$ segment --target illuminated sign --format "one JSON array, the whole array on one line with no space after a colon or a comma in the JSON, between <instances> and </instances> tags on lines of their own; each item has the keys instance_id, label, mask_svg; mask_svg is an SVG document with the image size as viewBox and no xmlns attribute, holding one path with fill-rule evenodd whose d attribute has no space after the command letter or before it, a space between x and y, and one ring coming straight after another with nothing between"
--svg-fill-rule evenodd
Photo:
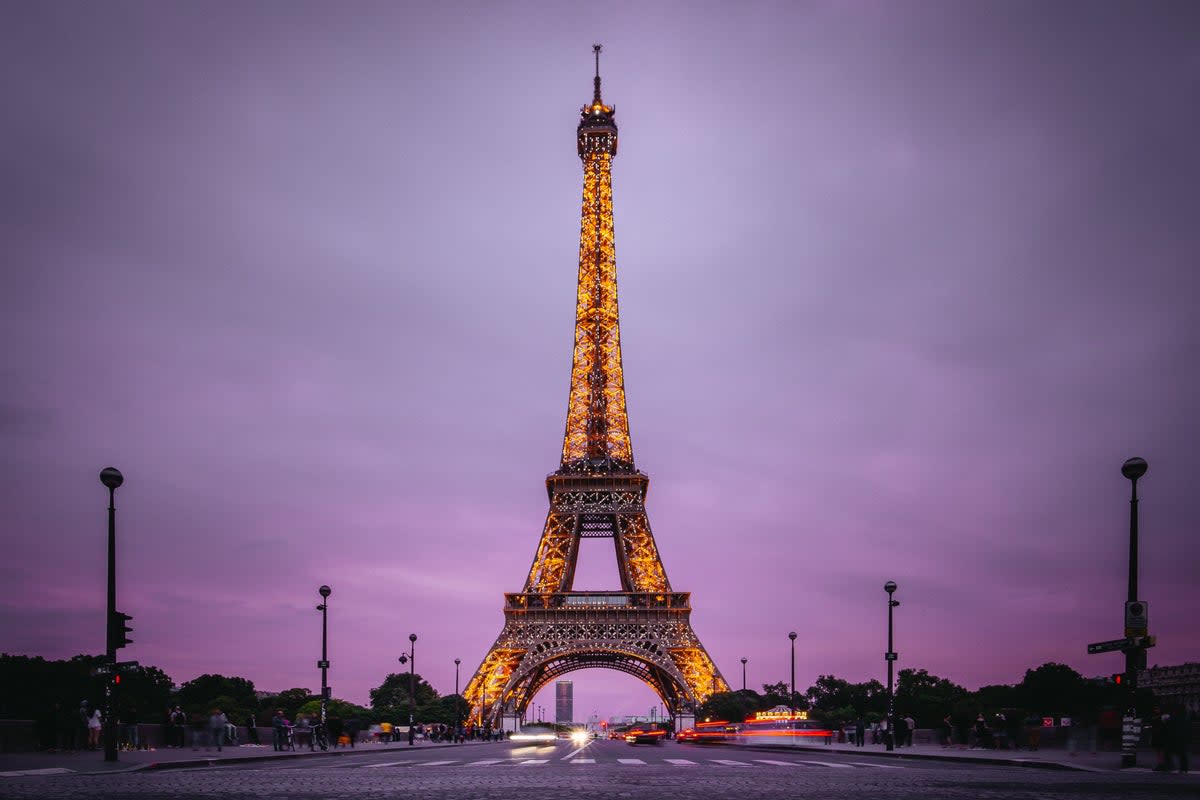
<instances>
[{"instance_id":1,"label":"illuminated sign","mask_svg":"<svg viewBox=\"0 0 1200 800\"><path fill-rule=\"evenodd\" d=\"M750 721L789 720L808 720L808 715L807 711L794 711L785 706L777 706L765 711L756 712Z\"/></svg>"}]
</instances>

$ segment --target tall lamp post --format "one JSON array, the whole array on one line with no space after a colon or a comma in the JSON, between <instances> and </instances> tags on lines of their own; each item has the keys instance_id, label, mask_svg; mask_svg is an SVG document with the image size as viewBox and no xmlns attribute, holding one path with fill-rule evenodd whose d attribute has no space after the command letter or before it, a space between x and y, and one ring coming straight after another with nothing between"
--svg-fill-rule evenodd
<instances>
[{"instance_id":1,"label":"tall lamp post","mask_svg":"<svg viewBox=\"0 0 1200 800\"><path fill-rule=\"evenodd\" d=\"M321 659L318 664L321 671L320 723L323 734L327 737L327 705L331 693L327 683L327 671L329 667L327 652L327 610L328 598L331 593L331 588L327 585L321 585L318 591L323 601L315 607L322 613L322 642ZM322 743L321 749L326 750L326 744Z\"/></svg>"},{"instance_id":2,"label":"tall lamp post","mask_svg":"<svg viewBox=\"0 0 1200 800\"><path fill-rule=\"evenodd\" d=\"M115 500L115 490L123 484L123 476L117 468L107 467L100 472L100 481L109 491L110 499L108 513L107 570L106 659L108 668L114 672L106 676L104 724L104 761L113 762L118 760L116 720L113 707L114 677L116 673L116 649L124 645L124 617L121 623L121 642L117 643L116 578Z\"/></svg>"},{"instance_id":3,"label":"tall lamp post","mask_svg":"<svg viewBox=\"0 0 1200 800\"><path fill-rule=\"evenodd\" d=\"M1148 464L1143 458L1133 457L1124 462L1121 469L1122 475L1131 482L1127 610L1130 604L1141 603L1138 599L1138 508L1137 481L1148 471ZM1137 714L1135 705L1139 670L1145 667L1146 656L1145 647L1136 647L1125 650L1126 660L1124 682L1127 687L1127 703L1126 724L1136 724ZM1121 767L1126 768L1136 766L1136 747L1130 746L1122 749ZM1131 631L1126 630L1126 637L1130 635ZM1127 611L1127 628L1129 612Z\"/></svg>"},{"instance_id":4,"label":"tall lamp post","mask_svg":"<svg viewBox=\"0 0 1200 800\"><path fill-rule=\"evenodd\" d=\"M408 737L408 745L413 747L415 734L414 727L415 693L415 642L417 639L417 634L410 634L409 638L410 644L410 652L409 656L410 668L410 707Z\"/></svg>"},{"instance_id":5,"label":"tall lamp post","mask_svg":"<svg viewBox=\"0 0 1200 800\"><path fill-rule=\"evenodd\" d=\"M461 705L462 699L459 695L459 667L462 659L454 658L455 670L455 728L452 741L457 742L461 727Z\"/></svg>"},{"instance_id":6,"label":"tall lamp post","mask_svg":"<svg viewBox=\"0 0 1200 800\"><path fill-rule=\"evenodd\" d=\"M742 691L745 692L747 688L746 683L746 667L748 660L745 656L740 659L742 666L742 670L743 682Z\"/></svg>"},{"instance_id":7,"label":"tall lamp post","mask_svg":"<svg viewBox=\"0 0 1200 800\"><path fill-rule=\"evenodd\" d=\"M791 661L789 707L792 713L795 714L795 643L797 636L797 632L793 631L788 634L791 644Z\"/></svg>"},{"instance_id":8,"label":"tall lamp post","mask_svg":"<svg viewBox=\"0 0 1200 800\"><path fill-rule=\"evenodd\" d=\"M887 682L888 703L887 712L887 721L886 750L891 752L894 748L895 730L894 705L893 674L894 665L898 655L893 651L893 609L899 605L899 601L893 599L893 595L898 587L894 581L888 581L883 588L888 595L888 644L885 656L888 671Z\"/></svg>"}]
</instances>

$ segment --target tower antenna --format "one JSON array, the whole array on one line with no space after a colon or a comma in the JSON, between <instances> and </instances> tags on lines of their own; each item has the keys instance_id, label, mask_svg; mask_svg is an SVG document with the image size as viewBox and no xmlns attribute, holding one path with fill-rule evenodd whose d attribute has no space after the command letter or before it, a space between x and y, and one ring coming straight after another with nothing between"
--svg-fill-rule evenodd
<instances>
[{"instance_id":1,"label":"tower antenna","mask_svg":"<svg viewBox=\"0 0 1200 800\"><path fill-rule=\"evenodd\" d=\"M595 57L595 64L594 93L594 104L601 104L601 80L599 70L599 58L602 48L602 44L593 44L593 49Z\"/></svg>"}]
</instances>

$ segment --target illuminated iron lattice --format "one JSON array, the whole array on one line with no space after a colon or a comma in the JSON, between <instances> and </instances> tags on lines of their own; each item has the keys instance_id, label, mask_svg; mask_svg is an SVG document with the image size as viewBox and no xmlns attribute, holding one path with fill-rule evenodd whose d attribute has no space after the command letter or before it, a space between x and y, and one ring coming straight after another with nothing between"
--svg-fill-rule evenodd
<instances>
[{"instance_id":1,"label":"illuminated iron lattice","mask_svg":"<svg viewBox=\"0 0 1200 800\"><path fill-rule=\"evenodd\" d=\"M522 717L528 702L544 684L565 673L589 667L611 668L636 676L657 692L672 714L691 711L710 694L730 689L691 628L689 594L672 590L658 552L644 506L649 478L634 467L628 424L621 359L610 166L618 148L614 108L601 102L598 44L593 101L582 108L576 141L584 172L575 335L567 418L560 468L546 479L550 510L522 593L506 595L504 628L463 692L475 723ZM575 592L572 587L581 538L602 538L614 540L621 592Z\"/></svg>"}]
</instances>

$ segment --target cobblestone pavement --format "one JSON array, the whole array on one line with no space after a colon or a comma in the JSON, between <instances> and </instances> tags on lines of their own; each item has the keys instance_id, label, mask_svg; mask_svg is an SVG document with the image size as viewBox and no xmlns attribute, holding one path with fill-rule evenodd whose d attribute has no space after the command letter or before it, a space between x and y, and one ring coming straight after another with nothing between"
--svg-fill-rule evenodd
<instances>
[{"instance_id":1,"label":"cobblestone pavement","mask_svg":"<svg viewBox=\"0 0 1200 800\"><path fill-rule=\"evenodd\" d=\"M189 798L271 798L275 800L367 800L375 798L446 797L458 800L507 800L511 798L630 798L694 800L732 797L778 799L819 796L824 800L861 800L872 797L983 800L995 798L1110 798L1124 800L1200 797L1200 780L1194 775L1158 774L1150 771L1100 772L1060 771L968 763L874 758L868 755L749 751L669 743L632 747L619 742L598 741L580 749L566 742L541 746L496 745L484 748L394 750L329 757L92 774L56 774L0 778L0 798L129 798L139 800L185 800Z\"/></svg>"}]
</instances>

